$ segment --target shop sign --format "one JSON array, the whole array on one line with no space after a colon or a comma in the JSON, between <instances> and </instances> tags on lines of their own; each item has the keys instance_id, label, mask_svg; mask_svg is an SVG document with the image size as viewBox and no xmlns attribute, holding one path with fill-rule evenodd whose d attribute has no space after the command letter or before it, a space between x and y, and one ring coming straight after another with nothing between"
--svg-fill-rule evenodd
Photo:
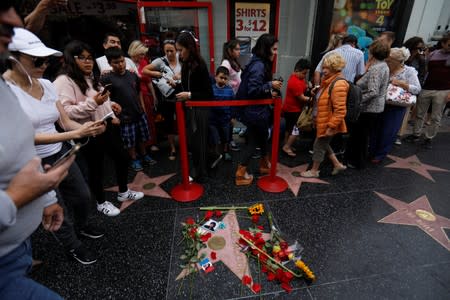
<instances>
[{"instance_id":1,"label":"shop sign","mask_svg":"<svg viewBox=\"0 0 450 300\"><path fill-rule=\"evenodd\" d=\"M261 34L265 33L269 33L270 29L270 3L255 3L235 2L235 37L247 37L258 38Z\"/></svg>"}]
</instances>

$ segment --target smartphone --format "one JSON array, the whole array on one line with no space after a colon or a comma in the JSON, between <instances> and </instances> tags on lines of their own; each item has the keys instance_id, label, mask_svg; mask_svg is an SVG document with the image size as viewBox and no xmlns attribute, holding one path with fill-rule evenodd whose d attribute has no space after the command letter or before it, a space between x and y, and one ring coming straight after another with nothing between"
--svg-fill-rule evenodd
<instances>
[{"instance_id":1,"label":"smartphone","mask_svg":"<svg viewBox=\"0 0 450 300\"><path fill-rule=\"evenodd\" d=\"M72 156L76 154L80 149L82 144L78 143L74 145L73 145L71 149L70 149L66 152L60 157L55 161L49 170L56 167L60 165L66 161Z\"/></svg>"},{"instance_id":2,"label":"smartphone","mask_svg":"<svg viewBox=\"0 0 450 300\"><path fill-rule=\"evenodd\" d=\"M111 91L112 86L111 82L110 84L106 84L104 87L103 91L101 93L102 96L106 94L108 92L106 91Z\"/></svg>"},{"instance_id":3,"label":"smartphone","mask_svg":"<svg viewBox=\"0 0 450 300\"><path fill-rule=\"evenodd\" d=\"M114 114L114 112L111 112L109 113L104 116L103 115L102 121L107 121L113 118Z\"/></svg>"}]
</instances>

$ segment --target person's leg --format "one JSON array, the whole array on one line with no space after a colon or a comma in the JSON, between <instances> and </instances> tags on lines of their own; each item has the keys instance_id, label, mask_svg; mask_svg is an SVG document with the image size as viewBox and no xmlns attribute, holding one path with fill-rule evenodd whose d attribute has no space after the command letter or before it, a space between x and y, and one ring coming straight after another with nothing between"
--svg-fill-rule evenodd
<instances>
[{"instance_id":1,"label":"person's leg","mask_svg":"<svg viewBox=\"0 0 450 300\"><path fill-rule=\"evenodd\" d=\"M27 277L27 273L31 270L32 260L31 242L29 238L11 252L4 256L0 257L0 299L5 300L27 299L36 300L44 299L53 300L62 300L63 298L53 291Z\"/></svg>"},{"instance_id":2,"label":"person's leg","mask_svg":"<svg viewBox=\"0 0 450 300\"><path fill-rule=\"evenodd\" d=\"M437 134L439 129L442 116L444 108L447 102L447 96L450 92L450 90L444 90L440 91L432 91L432 94L430 95L432 103L431 124L427 129L425 134L426 139L433 139Z\"/></svg>"},{"instance_id":3,"label":"person's leg","mask_svg":"<svg viewBox=\"0 0 450 300\"><path fill-rule=\"evenodd\" d=\"M384 159L389 152L390 152L395 141L399 130L402 124L406 110L406 108L402 107L390 107L385 109L384 114L383 123L378 136L381 138L378 142L377 146L374 150L373 155L374 163Z\"/></svg>"},{"instance_id":4,"label":"person's leg","mask_svg":"<svg viewBox=\"0 0 450 300\"><path fill-rule=\"evenodd\" d=\"M415 123L413 129L413 135L415 136L419 136L421 135L423 126L425 121L426 121L426 117L428 109L431 103L431 97L432 91L428 90L422 90L417 99L416 108L416 114Z\"/></svg>"},{"instance_id":5,"label":"person's leg","mask_svg":"<svg viewBox=\"0 0 450 300\"><path fill-rule=\"evenodd\" d=\"M129 156L127 152L124 147L124 144L121 138L120 134L120 130L118 126L108 125L107 134L105 137L104 151L111 157L115 167L117 183L119 187L119 191L120 193L124 192L128 190L127 183L128 185L128 172Z\"/></svg>"},{"instance_id":6,"label":"person's leg","mask_svg":"<svg viewBox=\"0 0 450 300\"><path fill-rule=\"evenodd\" d=\"M313 161L311 169L307 171L301 173L302 178L303 177L318 177L319 175L319 171L320 165L324 159L325 155L330 147L329 144L332 138L333 137L319 137L321 138L316 138L313 147L313 155L312 159Z\"/></svg>"}]
</instances>

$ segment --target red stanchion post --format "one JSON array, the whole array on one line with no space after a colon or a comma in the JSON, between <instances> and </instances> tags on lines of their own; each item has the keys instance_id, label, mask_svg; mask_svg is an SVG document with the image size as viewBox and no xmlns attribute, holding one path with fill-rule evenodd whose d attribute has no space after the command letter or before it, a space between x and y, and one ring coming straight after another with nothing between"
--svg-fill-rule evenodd
<instances>
[{"instance_id":1,"label":"red stanchion post","mask_svg":"<svg viewBox=\"0 0 450 300\"><path fill-rule=\"evenodd\" d=\"M171 191L171 195L174 200L181 202L186 202L195 201L203 195L204 190L203 186L197 183L193 182L189 182L189 167L188 158L187 143L185 121L185 113L183 109L183 102L176 102L176 111L179 140L180 159L182 179L182 183L174 187Z\"/></svg>"},{"instance_id":2,"label":"red stanchion post","mask_svg":"<svg viewBox=\"0 0 450 300\"><path fill-rule=\"evenodd\" d=\"M281 98L279 97L274 100L274 121L272 133L272 151L271 164L270 175L262 177L258 180L257 184L263 191L275 193L279 193L284 191L287 189L288 185L286 181L283 178L276 176L278 157L278 151L280 132L281 104Z\"/></svg>"}]
</instances>

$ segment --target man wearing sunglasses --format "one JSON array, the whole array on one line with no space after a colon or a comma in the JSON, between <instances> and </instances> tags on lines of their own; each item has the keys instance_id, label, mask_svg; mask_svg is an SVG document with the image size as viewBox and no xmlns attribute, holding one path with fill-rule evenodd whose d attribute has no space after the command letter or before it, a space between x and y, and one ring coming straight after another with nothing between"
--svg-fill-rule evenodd
<instances>
[{"instance_id":1,"label":"man wearing sunglasses","mask_svg":"<svg viewBox=\"0 0 450 300\"><path fill-rule=\"evenodd\" d=\"M0 114L0 152L0 256L0 299L62 299L59 295L34 281L26 276L32 265L30 236L42 221L44 228L51 231L58 230L62 222L62 209L56 202L55 192L51 192L67 174L68 169L75 157L68 160L64 163L44 173L41 166L41 161L36 155L34 144L34 132L31 122L21 108L17 100L2 78L0 78L0 101L1 105ZM8 57L7 47L14 33L13 27L23 25L13 7L13 0L1 0L0 5L0 57ZM43 64L33 57L29 57L31 64Z\"/></svg>"}]
</instances>

